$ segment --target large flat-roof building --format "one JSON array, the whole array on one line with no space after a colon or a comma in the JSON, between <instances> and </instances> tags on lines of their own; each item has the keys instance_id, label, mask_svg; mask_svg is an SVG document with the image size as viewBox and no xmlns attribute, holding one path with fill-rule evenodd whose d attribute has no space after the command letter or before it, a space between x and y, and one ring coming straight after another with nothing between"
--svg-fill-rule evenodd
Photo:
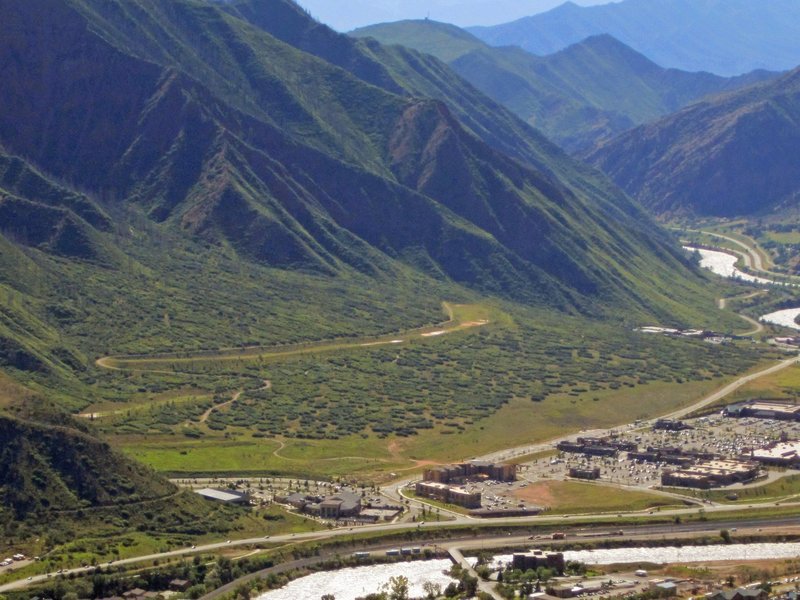
<instances>
[{"instance_id":1,"label":"large flat-roof building","mask_svg":"<svg viewBox=\"0 0 800 600\"><path fill-rule=\"evenodd\" d=\"M662 484L666 486L686 487L702 489L709 489L715 487L722 487L738 483L750 481L758 476L759 470L759 463L730 460L712 460L703 462L677 470L664 471L661 478Z\"/></svg>"},{"instance_id":2,"label":"large flat-roof building","mask_svg":"<svg viewBox=\"0 0 800 600\"><path fill-rule=\"evenodd\" d=\"M471 479L488 479L505 482L511 482L516 480L516 465L512 464L496 463L485 461L472 461L463 463L435 467L425 470L423 476L424 481L454 484L460 484Z\"/></svg>"},{"instance_id":3,"label":"large flat-roof building","mask_svg":"<svg viewBox=\"0 0 800 600\"><path fill-rule=\"evenodd\" d=\"M733 417L748 417L779 420L796 421L800 421L800 406L791 402L779 400L755 400L753 401L730 405L723 409L723 415Z\"/></svg>"},{"instance_id":4,"label":"large flat-roof building","mask_svg":"<svg viewBox=\"0 0 800 600\"><path fill-rule=\"evenodd\" d=\"M460 506L467 508L481 508L481 492L471 492L463 488L449 485L444 483L436 482L427 482L423 481L416 484L415 491L417 495Z\"/></svg>"},{"instance_id":5,"label":"large flat-roof building","mask_svg":"<svg viewBox=\"0 0 800 600\"><path fill-rule=\"evenodd\" d=\"M198 490L196 493L205 498L210 500L227 504L249 504L250 500L250 497L248 493L230 489L224 490L209 488Z\"/></svg>"},{"instance_id":6,"label":"large flat-roof building","mask_svg":"<svg viewBox=\"0 0 800 600\"><path fill-rule=\"evenodd\" d=\"M772 443L762 448L754 450L747 457L765 465L781 467L796 467L800 466L800 441L783 441Z\"/></svg>"}]
</instances>

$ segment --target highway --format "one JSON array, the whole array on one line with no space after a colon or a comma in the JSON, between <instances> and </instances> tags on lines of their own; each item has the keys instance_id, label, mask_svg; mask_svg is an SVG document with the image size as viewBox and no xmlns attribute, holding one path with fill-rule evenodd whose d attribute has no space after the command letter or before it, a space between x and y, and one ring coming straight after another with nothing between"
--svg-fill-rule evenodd
<instances>
[{"instance_id":1,"label":"highway","mask_svg":"<svg viewBox=\"0 0 800 600\"><path fill-rule=\"evenodd\" d=\"M361 526L354 530L341 528L328 531L258 537L220 542L113 561L113 566L130 565L158 560L163 563L167 559L183 557L196 554L266 544L281 544L331 540L339 538L345 539L361 533L392 533L415 530L419 532L432 531L476 524L475 520L459 514L453 521L417 523L395 523ZM741 528L752 527L777 527L784 531L788 527L797 527L798 518L775 517L762 519L750 518L743 520L679 523L627 526L626 539L633 539L632 535L643 536L672 536L679 533L692 533L717 532L721 529L733 527ZM566 515L559 518L551 516L512 517L484 520L480 522L483 526L494 528L510 525L526 525L542 527L555 531L579 524L587 531L608 530L611 525L605 524L587 525L586 520L590 518L614 517L618 515L648 517L649 511L621 513L594 513ZM0 593L21 589L56 577L60 573L49 573L13 582L0 586ZM659 518L696 515L699 509L695 507L666 510L655 513ZM717 505L703 507L707 514L739 511L746 507L739 505ZM488 549L497 543L508 544L511 538L498 537L496 532L490 532L481 543ZM65 576L92 573L96 567L89 566L66 570L61 574ZM430 542L443 547L453 547L453 540L442 541L432 536ZM782 506L800 507L800 502L785 502ZM480 536L480 529L468 536L473 541ZM426 538L417 536L414 541L415 546L424 542ZM754 508L759 505L749 505Z\"/></svg>"},{"instance_id":2,"label":"highway","mask_svg":"<svg viewBox=\"0 0 800 600\"><path fill-rule=\"evenodd\" d=\"M481 456L474 457L472 459L496 462L511 460L517 457L552 450L560 441L573 440L578 436L591 437L604 437L619 429L633 429L637 427L644 427L658 419L654 418L649 423L621 425L607 429L598 429L565 435L543 442L497 451ZM675 411L662 417L664 418L678 419L717 402L747 384L761 377L775 373L800 363L800 356L793 357L751 374L742 376L718 390L687 407ZM401 493L401 489L414 482L419 477L408 477L383 488L381 492L396 502L409 499ZM422 507L424 503L417 500L409 500L412 506ZM470 519L459 513L444 511L461 519Z\"/></svg>"},{"instance_id":3,"label":"highway","mask_svg":"<svg viewBox=\"0 0 800 600\"><path fill-rule=\"evenodd\" d=\"M354 535L351 530L337 529L329 531L232 540L114 561L113 565L129 565L173 558L237 547L250 546L267 543L294 543L317 540L321 541ZM800 362L800 356L794 356L775 365L741 377L688 407L673 412L664 416L670 418L680 418L720 400L751 381L787 368ZM545 442L526 445L498 451L476 458L481 460L504 461L520 456L550 450L560 441L574 438L578 435L602 437L611 433L611 429L597 429L563 436ZM360 533L370 532L389 533L416 529L421 531L476 524L479 520L452 511L453 520L441 523L396 523L361 526L356 530ZM483 524L495 526L528 524L533 525L543 525L554 522L554 516L540 516L499 518L479 521ZM623 516L648 516L648 511L626 513L598 513L566 515L556 521L564 526L591 518L613 517L619 514ZM59 573L50 573L13 582L0 586L0 593L24 588L32 584L46 581ZM746 527L751 523L797 525L797 519L762 521L752 520L723 524L716 522L712 526L716 531L727 526ZM406 478L382 489L382 493L394 500L407 500L400 490L416 479ZM698 532L708 525L696 524L656 526L648 531L653 535L662 530L664 535L696 528ZM697 513L696 507L659 511L658 516L677 517ZM710 505L703 508L708 513L721 513L741 510L743 506L729 505ZM63 571L63 575L92 573L95 567L82 567ZM408 500L412 506L420 507L424 504L416 500ZM800 506L800 502L781 504L785 506Z\"/></svg>"}]
</instances>

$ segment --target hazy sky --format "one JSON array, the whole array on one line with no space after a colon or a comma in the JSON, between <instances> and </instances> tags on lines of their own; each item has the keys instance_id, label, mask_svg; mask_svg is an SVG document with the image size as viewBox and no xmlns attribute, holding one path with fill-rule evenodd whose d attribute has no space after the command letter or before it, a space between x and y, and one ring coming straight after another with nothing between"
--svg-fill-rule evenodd
<instances>
[{"instance_id":1,"label":"hazy sky","mask_svg":"<svg viewBox=\"0 0 800 600\"><path fill-rule=\"evenodd\" d=\"M406 19L419 19L427 17L439 21L451 23L461 26L482 25L493 25L507 22L548 10L561 4L566 0L297 0L299 4L309 10L316 19L340 31L348 31L357 27L376 23ZM613 0L573 0L574 3L585 6L608 3Z\"/></svg>"}]
</instances>

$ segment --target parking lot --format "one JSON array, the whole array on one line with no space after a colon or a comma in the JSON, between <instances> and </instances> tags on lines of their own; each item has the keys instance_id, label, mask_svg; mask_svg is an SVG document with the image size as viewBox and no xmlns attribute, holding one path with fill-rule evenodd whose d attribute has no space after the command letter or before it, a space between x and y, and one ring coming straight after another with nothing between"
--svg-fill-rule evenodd
<instances>
[{"instance_id":1,"label":"parking lot","mask_svg":"<svg viewBox=\"0 0 800 600\"><path fill-rule=\"evenodd\" d=\"M782 434L791 440L800 439L800 423L752 418L732 418L714 415L684 421L691 429L680 431L655 430L650 426L633 425L615 432L611 439L618 442L633 442L641 452L651 448L677 448L685 452L713 453L724 459L738 459L750 450L780 439ZM523 484L543 480L568 478L570 468L589 469L600 468L600 481L646 489L660 486L663 470L677 468L664 462L647 462L629 459L628 451L619 451L616 456L588 456L581 453L559 452L554 456L533 460L520 465L519 476ZM736 484L728 487L735 490L744 484ZM582 435L578 434L572 438L575 442ZM487 495L491 496L491 490L486 490Z\"/></svg>"}]
</instances>

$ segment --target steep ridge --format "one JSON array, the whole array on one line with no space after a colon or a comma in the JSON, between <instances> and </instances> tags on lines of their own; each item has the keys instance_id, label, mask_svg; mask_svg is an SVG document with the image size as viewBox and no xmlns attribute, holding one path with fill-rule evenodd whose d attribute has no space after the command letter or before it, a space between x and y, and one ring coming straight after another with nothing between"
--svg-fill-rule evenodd
<instances>
[{"instance_id":1,"label":"steep ridge","mask_svg":"<svg viewBox=\"0 0 800 600\"><path fill-rule=\"evenodd\" d=\"M116 453L106 444L89 435L70 428L24 421L0 414L0 437L4 442L0 455L0 498L15 518L24 519L32 514L130 503L159 498L176 493L176 488L147 468L124 458Z\"/></svg>"},{"instance_id":2,"label":"steep ridge","mask_svg":"<svg viewBox=\"0 0 800 600\"><path fill-rule=\"evenodd\" d=\"M739 77L725 78L706 73L691 73L674 69L664 69L609 35L592 36L555 54L539 57L513 47L492 48L467 32L451 25L425 20L382 24L359 29L350 34L360 38L371 37L383 43L404 45L433 55L447 62L456 72L483 92L543 132L569 151L577 151L619 134L634 126L670 113L706 95L740 88L778 75L762 71Z\"/></svg>"},{"instance_id":3,"label":"steep ridge","mask_svg":"<svg viewBox=\"0 0 800 600\"><path fill-rule=\"evenodd\" d=\"M639 230L646 220L641 211L594 171L571 159L536 130L456 76L437 59L410 49L396 46L385 46L368 39L349 39L310 19L289 0L236 0L226 4L226 10L244 17L264 30L302 49L349 70L365 56L371 63L382 65L392 77L394 83L390 89L401 87L406 95L432 97L445 102L452 112L467 129L493 148L543 172L574 193L584 212L590 213L599 208L594 218L596 224L610 218L628 221L628 232ZM661 257L671 265L676 258L669 250ZM657 253L663 253L662 238L655 232L658 247ZM366 77L366 81L374 85L384 85L381 80ZM639 282L650 279L651 275L639 272ZM331 40L335 40L336 52L327 51ZM616 273L625 273L627 268L613 268Z\"/></svg>"},{"instance_id":4,"label":"steep ridge","mask_svg":"<svg viewBox=\"0 0 800 600\"><path fill-rule=\"evenodd\" d=\"M103 513L105 531L208 532L209 506L173 493L170 484L114 452L64 415L96 404L145 399L197 383L176 374L163 379L98 372L93 363L98 356L283 344L350 336L360 338L436 321L441 300L473 301L486 294L560 316L581 313L580 324L609 317L617 324L622 321L687 321L703 311L705 279L683 256L677 245L604 176L566 156L544 137L458 77L444 63L418 53L335 36L306 18L296 47L219 6L200 0L33 0L23 3L0 0L0 148L0 387L10 377L38 395L15 389L0 395L2 452L0 524L4 533L23 524L37 537L54 511L79 521ZM115 509L160 501L155 522L146 511ZM236 515L221 514L217 532L232 526ZM318 43L314 55L299 47Z\"/></svg>"},{"instance_id":5,"label":"steep ridge","mask_svg":"<svg viewBox=\"0 0 800 600\"><path fill-rule=\"evenodd\" d=\"M390 257L478 289L580 311L597 302L636 298L637 310L655 310L653 299L672 295L675 270L687 266L679 252L635 206L594 173L572 161L522 123L486 99L430 57L405 84L422 81L444 93L448 82L432 81L436 71L459 83L454 98L464 91L454 115L442 103L393 94L291 46L208 3L185 0L170 2L37 1L11 13L2 26L4 52L22 58L6 67L1 101L9 108L0 119L0 138L7 149L102 197L124 199L143 205L152 218L216 244L230 245L244 256L272 266L331 274L348 265L366 273L385 272ZM495 147L518 145L517 164L472 136L492 132ZM385 68L394 73L401 60L420 60L418 53L393 51L395 61ZM606 276L609 269L625 274L623 279ZM464 108L472 98L482 99L480 105ZM67 108L81 106L80 119ZM385 50L372 42L376 57ZM273 4L259 0L262 9Z\"/></svg>"},{"instance_id":6,"label":"steep ridge","mask_svg":"<svg viewBox=\"0 0 800 600\"><path fill-rule=\"evenodd\" d=\"M604 170L619 184L657 214L685 214L723 216L727 217L764 214L796 205L800 186L800 167L795 159L800 143L800 68L775 81L701 102L656 122L632 130L589 153L586 159Z\"/></svg>"},{"instance_id":7,"label":"steep ridge","mask_svg":"<svg viewBox=\"0 0 800 600\"><path fill-rule=\"evenodd\" d=\"M81 511L106 507L121 507L176 496L177 488L145 466L130 461L90 434L85 426L72 421L57 405L0 373L0 467L0 529L10 535L29 527L38 530L56 518L69 521L76 517L83 522L94 519ZM182 497L172 499L178 510L187 506Z\"/></svg>"},{"instance_id":8,"label":"steep ridge","mask_svg":"<svg viewBox=\"0 0 800 600\"><path fill-rule=\"evenodd\" d=\"M583 8L569 1L550 11L497 26L467 28L470 32L492 46L518 46L536 55L552 54L593 35L610 34L662 66L690 71L707 71L725 76L734 76L757 69L779 71L794 68L800 61L800 50L796 42L800 34L800 6L792 0L767 0L760 2L745 0L626 0Z\"/></svg>"}]
</instances>

